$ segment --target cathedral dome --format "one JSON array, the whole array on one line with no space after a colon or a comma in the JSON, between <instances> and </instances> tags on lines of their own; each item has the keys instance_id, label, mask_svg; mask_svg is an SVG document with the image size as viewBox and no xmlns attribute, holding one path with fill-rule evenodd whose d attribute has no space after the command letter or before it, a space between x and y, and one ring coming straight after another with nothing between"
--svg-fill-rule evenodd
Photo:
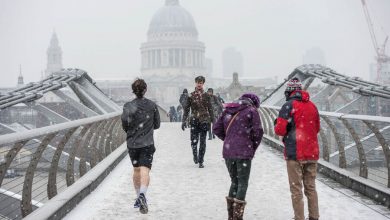
<instances>
[{"instance_id":1,"label":"cathedral dome","mask_svg":"<svg viewBox=\"0 0 390 220\"><path fill-rule=\"evenodd\" d=\"M174 80L179 78L179 76L192 78L194 74L200 73L204 73L205 69L205 47L204 43L198 40L198 32L193 18L191 14L179 4L179 0L165 0L165 5L157 10L151 20L147 36L147 41L141 44L140 50L141 52L141 72L144 78L151 79L155 77L162 77Z\"/></svg>"},{"instance_id":2,"label":"cathedral dome","mask_svg":"<svg viewBox=\"0 0 390 220\"><path fill-rule=\"evenodd\" d=\"M166 0L165 6L159 9L154 15L151 21L149 26L148 35L156 35L175 32L188 33L194 36L198 35L197 29L193 18L191 14L185 9L179 5L179 0Z\"/></svg>"}]
</instances>

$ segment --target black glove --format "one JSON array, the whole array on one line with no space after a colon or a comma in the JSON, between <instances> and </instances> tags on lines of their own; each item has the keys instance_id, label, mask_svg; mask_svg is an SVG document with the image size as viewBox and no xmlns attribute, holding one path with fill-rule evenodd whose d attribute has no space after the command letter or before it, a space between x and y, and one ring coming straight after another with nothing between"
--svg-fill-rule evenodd
<instances>
[{"instance_id":1,"label":"black glove","mask_svg":"<svg viewBox=\"0 0 390 220\"><path fill-rule=\"evenodd\" d=\"M185 122L182 122L181 129L184 131L186 127L187 127Z\"/></svg>"},{"instance_id":2,"label":"black glove","mask_svg":"<svg viewBox=\"0 0 390 220\"><path fill-rule=\"evenodd\" d=\"M290 123L288 123L286 127L287 134L288 133L290 132L292 128L292 124Z\"/></svg>"}]
</instances>

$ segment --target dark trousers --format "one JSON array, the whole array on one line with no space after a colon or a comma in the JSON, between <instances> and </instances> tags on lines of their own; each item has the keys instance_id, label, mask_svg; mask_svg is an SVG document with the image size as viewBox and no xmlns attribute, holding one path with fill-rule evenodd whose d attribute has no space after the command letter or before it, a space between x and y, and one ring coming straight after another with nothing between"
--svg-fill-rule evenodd
<instances>
[{"instance_id":1,"label":"dark trousers","mask_svg":"<svg viewBox=\"0 0 390 220\"><path fill-rule=\"evenodd\" d=\"M198 157L198 162L203 164L204 160L204 156L206 149L206 136L208 128L208 123L201 123L196 119L194 118L190 120L191 130L190 129L191 138L191 145L194 157ZM197 147L199 141L199 153L198 155L198 151Z\"/></svg>"},{"instance_id":2,"label":"dark trousers","mask_svg":"<svg viewBox=\"0 0 390 220\"><path fill-rule=\"evenodd\" d=\"M251 167L251 160L249 159L225 159L225 161L231 180L231 184L229 192L229 197L238 199L239 200L245 201L246 194L247 190Z\"/></svg>"}]
</instances>

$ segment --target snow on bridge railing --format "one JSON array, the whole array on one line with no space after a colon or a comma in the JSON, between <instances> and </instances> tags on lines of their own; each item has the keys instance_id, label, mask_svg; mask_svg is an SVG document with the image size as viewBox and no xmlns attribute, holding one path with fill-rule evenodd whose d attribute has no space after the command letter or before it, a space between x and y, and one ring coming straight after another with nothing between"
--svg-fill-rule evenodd
<instances>
[{"instance_id":1,"label":"snow on bridge railing","mask_svg":"<svg viewBox=\"0 0 390 220\"><path fill-rule=\"evenodd\" d=\"M322 116L332 117L336 117L342 119L342 118L347 119L353 119L370 121L379 122L390 123L390 117L377 116L367 115L359 115L342 113L334 112L319 111L320 115ZM261 107L271 109L280 111L281 107L277 106L261 105Z\"/></svg>"},{"instance_id":2,"label":"snow on bridge railing","mask_svg":"<svg viewBox=\"0 0 390 220\"><path fill-rule=\"evenodd\" d=\"M344 169L356 174L363 178L371 180L380 185L390 187L390 152L389 148L390 138L390 117L386 117L363 115L358 115L329 112L320 111L321 127L319 134L320 155L324 160ZM280 143L281 138L274 133L274 121L277 117L280 107L276 106L261 105L260 110L260 114L262 118L265 134L274 141Z\"/></svg>"},{"instance_id":3,"label":"snow on bridge railing","mask_svg":"<svg viewBox=\"0 0 390 220\"><path fill-rule=\"evenodd\" d=\"M0 193L0 214L10 219L19 219L26 216L40 206L36 204L43 204L71 185L100 162L123 143L125 142L125 134L121 128L120 112L106 114L40 128L17 133L13 133L0 136L0 189L6 193Z\"/></svg>"}]
</instances>

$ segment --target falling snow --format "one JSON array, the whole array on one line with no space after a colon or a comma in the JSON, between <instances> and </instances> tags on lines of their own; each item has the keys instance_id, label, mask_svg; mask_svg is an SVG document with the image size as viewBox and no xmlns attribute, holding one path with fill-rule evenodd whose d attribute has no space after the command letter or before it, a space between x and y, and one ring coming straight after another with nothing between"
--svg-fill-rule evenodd
<instances>
[{"instance_id":1,"label":"falling snow","mask_svg":"<svg viewBox=\"0 0 390 220\"><path fill-rule=\"evenodd\" d=\"M205 169L200 169L193 163L189 138L189 129L182 133L178 124L173 123L169 124L162 124L162 128L156 132L156 151L151 174L151 182L147 195L149 206L149 214L141 215L138 210L132 207L135 195L132 185L132 172L130 160L126 156L118 166L90 196L85 199L65 218L66 220L81 219L179 219L187 220L196 219L227 219L225 196L228 192L230 179L224 161L221 156L222 141L215 139L207 142L207 152L205 156ZM282 155L268 146L261 145L252 162L252 167L247 195L247 205L245 211L244 219L257 219L284 220L293 218L290 194L285 162ZM340 220L345 219L362 220L371 219L379 220L388 219L361 201L344 193L336 190L317 180L316 183L319 196L319 203L321 219L330 220Z\"/></svg>"}]
</instances>

